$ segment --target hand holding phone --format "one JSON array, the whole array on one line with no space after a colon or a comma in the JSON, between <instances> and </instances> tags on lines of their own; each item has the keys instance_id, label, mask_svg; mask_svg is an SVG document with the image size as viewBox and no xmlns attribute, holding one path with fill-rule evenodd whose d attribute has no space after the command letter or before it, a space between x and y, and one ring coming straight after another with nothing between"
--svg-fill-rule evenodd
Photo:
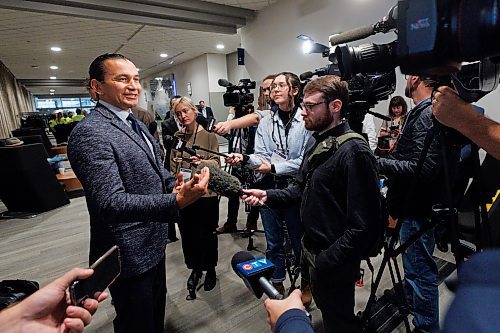
<instances>
[{"instance_id":1,"label":"hand holding phone","mask_svg":"<svg viewBox=\"0 0 500 333\"><path fill-rule=\"evenodd\" d=\"M115 245L102 256L93 264L89 267L95 271L89 278L75 281L70 287L70 296L72 304L75 305L82 306L84 300L88 298L97 299L102 292L111 285L120 274L121 270L120 252L119 247Z\"/></svg>"}]
</instances>

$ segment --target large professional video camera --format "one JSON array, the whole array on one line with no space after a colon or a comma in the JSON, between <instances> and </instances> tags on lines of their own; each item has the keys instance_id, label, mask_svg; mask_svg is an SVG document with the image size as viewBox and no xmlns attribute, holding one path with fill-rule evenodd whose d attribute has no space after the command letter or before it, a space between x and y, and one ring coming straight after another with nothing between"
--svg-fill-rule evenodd
<instances>
[{"instance_id":1,"label":"large professional video camera","mask_svg":"<svg viewBox=\"0 0 500 333\"><path fill-rule=\"evenodd\" d=\"M338 60L338 65L343 78L347 80L357 73L370 73L376 71L386 71L400 66L402 73L426 76L434 78L450 75L455 86L462 86L461 97L470 102L475 101L496 88L498 82L500 47L498 36L500 32L500 2L491 0L404 0L397 3L382 20L373 25L330 36L329 40L332 47L336 45L361 39L379 32L397 31L397 40L387 44L365 44L355 47L344 45L337 46L334 52L330 56ZM479 63L462 66L462 62L477 62Z\"/></svg>"},{"instance_id":2,"label":"large professional video camera","mask_svg":"<svg viewBox=\"0 0 500 333\"><path fill-rule=\"evenodd\" d=\"M249 79L241 79L237 86L228 81L224 79L218 79L218 85L226 88L226 92L223 96L224 105L228 107L232 106L236 107L246 105L253 103L254 99L254 95L249 91L256 88L256 82Z\"/></svg>"},{"instance_id":3,"label":"large professional video camera","mask_svg":"<svg viewBox=\"0 0 500 333\"><path fill-rule=\"evenodd\" d=\"M387 99L396 90L396 81L395 70L392 69L387 71L363 74L359 73L353 76L347 81L349 92L349 103L347 107L343 108L344 112L342 116L346 117L352 129L361 134L363 120L367 112L385 120L387 118L375 112L370 111L379 101ZM341 76L341 72L335 58L330 56L330 59L333 63L325 67L320 68L310 72L301 73L300 77L301 81L308 81L312 76L334 75Z\"/></svg>"}]
</instances>

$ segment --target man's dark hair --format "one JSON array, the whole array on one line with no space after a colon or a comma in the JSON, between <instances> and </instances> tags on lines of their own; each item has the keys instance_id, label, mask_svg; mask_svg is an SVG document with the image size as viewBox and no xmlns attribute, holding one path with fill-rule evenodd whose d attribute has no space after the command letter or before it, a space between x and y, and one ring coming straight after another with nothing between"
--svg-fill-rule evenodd
<instances>
[{"instance_id":1,"label":"man's dark hair","mask_svg":"<svg viewBox=\"0 0 500 333\"><path fill-rule=\"evenodd\" d=\"M79 108L76 109L76 114L79 115L83 114L82 113L82 110Z\"/></svg>"},{"instance_id":2,"label":"man's dark hair","mask_svg":"<svg viewBox=\"0 0 500 333\"><path fill-rule=\"evenodd\" d=\"M113 59L122 59L130 61L130 59L129 59L123 55L115 53L107 53L97 57L91 64L89 68L89 82L93 79L95 79L100 82L104 81L104 74L105 76L104 67L104 63L106 60Z\"/></svg>"},{"instance_id":3,"label":"man's dark hair","mask_svg":"<svg viewBox=\"0 0 500 333\"><path fill-rule=\"evenodd\" d=\"M309 93L319 92L323 93L324 98L328 102L338 99L342 102L343 109L346 108L349 100L348 91L348 84L344 81L341 80L339 76L331 75L326 75L313 80L308 83L304 88L304 94Z\"/></svg>"}]
</instances>

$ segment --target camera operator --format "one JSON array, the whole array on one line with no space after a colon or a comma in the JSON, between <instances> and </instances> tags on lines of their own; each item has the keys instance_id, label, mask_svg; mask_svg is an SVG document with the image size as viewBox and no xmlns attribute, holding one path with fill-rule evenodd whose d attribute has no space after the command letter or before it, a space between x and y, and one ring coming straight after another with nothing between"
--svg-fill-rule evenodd
<instances>
[{"instance_id":1,"label":"camera operator","mask_svg":"<svg viewBox=\"0 0 500 333\"><path fill-rule=\"evenodd\" d=\"M251 155L246 165L257 173L257 186L264 189L281 189L287 187L289 183L296 175L302 162L305 145L311 133L306 130L298 102L300 83L298 76L289 72L282 72L276 76L271 86L271 90L274 94L274 100L279 107L278 110L264 117L258 127L255 140L255 153ZM280 293L284 292L283 282L286 274L285 267L285 250L283 245L284 233L283 223L285 223L295 258L295 265L299 265L301 253L301 246L300 241L303 234L303 229L300 220L300 208L297 202L284 208L272 210L266 207L261 207L260 211L265 233L267 245L266 256L277 266L271 280L276 288ZM237 165L243 160L242 154L232 153L225 161L230 164Z\"/></svg>"},{"instance_id":2,"label":"camera operator","mask_svg":"<svg viewBox=\"0 0 500 333\"><path fill-rule=\"evenodd\" d=\"M405 95L413 100L415 106L407 113L401 133L396 142L389 158L378 158L379 171L389 178L387 200L389 214L401 223L400 236L400 242L404 243L411 236L430 222L432 205L437 203L435 195L443 191L438 180L442 168L439 153L438 137L435 137L425 157L421 171L417 176L415 170L422 151L427 133L433 129L431 98L433 80L410 75L407 79ZM405 273L405 293L410 306L413 310L414 317L413 322L417 332L435 333L439 331L438 274L437 266L432 256L435 245L434 228L431 228L413 244L406 251L403 255L403 265ZM412 186L418 182L418 186Z\"/></svg>"},{"instance_id":3,"label":"camera operator","mask_svg":"<svg viewBox=\"0 0 500 333\"><path fill-rule=\"evenodd\" d=\"M309 269L314 300L321 311L326 332L360 332L361 328L354 314L354 283L358 276L360 262L377 241L380 227L380 197L376 164L374 156L364 138L351 130L347 122L343 122L344 109L348 102L348 88L346 83L336 76L327 75L311 81L304 87L304 101L302 105L302 114L307 130L315 131L313 138L309 140L301 167L295 181L284 190L244 190L246 202L252 204L265 203L272 207L285 207L291 203L301 202L301 221L304 227L303 250L303 258Z\"/></svg>"},{"instance_id":4,"label":"camera operator","mask_svg":"<svg viewBox=\"0 0 500 333\"><path fill-rule=\"evenodd\" d=\"M500 124L479 114L474 110L472 105L463 101L454 90L448 87L444 86L439 88L432 98L433 107L432 111L435 116L443 125L451 127L457 130L496 158L500 160Z\"/></svg>"},{"instance_id":5,"label":"camera operator","mask_svg":"<svg viewBox=\"0 0 500 333\"><path fill-rule=\"evenodd\" d=\"M239 118L229 120L222 122L217 123L214 127L213 132L219 135L225 135L232 130L254 126L257 126L262 118L269 113L270 105L271 105L270 92L271 91L270 87L276 75L272 74L274 75L269 75L264 78L263 83L261 87L262 96L259 97L259 109L254 112L256 113L245 115ZM265 101L265 103L261 103L261 100Z\"/></svg>"},{"instance_id":6,"label":"camera operator","mask_svg":"<svg viewBox=\"0 0 500 333\"><path fill-rule=\"evenodd\" d=\"M233 131L233 138L230 142L229 152L235 152L243 154L252 154L254 150L256 126L250 126L252 127L238 129ZM231 233L237 231L237 222L240 203L240 199L238 195L228 198L227 220L222 227L217 229L217 233ZM250 186L254 183L254 175L252 170L245 169L241 166L231 166L231 174L235 176L244 184ZM258 207L251 207L248 213L244 236L248 236L252 231L257 229L257 222L259 215L259 211ZM249 115L254 114L254 106L251 104L243 106L238 106L234 108L236 119Z\"/></svg>"}]
</instances>

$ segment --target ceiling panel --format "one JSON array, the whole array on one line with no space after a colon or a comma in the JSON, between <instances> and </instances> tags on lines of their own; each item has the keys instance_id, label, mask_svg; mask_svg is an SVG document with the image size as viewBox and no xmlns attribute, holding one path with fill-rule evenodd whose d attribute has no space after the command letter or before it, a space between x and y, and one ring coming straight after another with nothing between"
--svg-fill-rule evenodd
<instances>
[{"instance_id":1,"label":"ceiling panel","mask_svg":"<svg viewBox=\"0 0 500 333\"><path fill-rule=\"evenodd\" d=\"M240 36L235 34L214 33L131 23L110 21L79 17L0 8L0 39L2 43L0 50L0 59L18 79L47 79L51 76L55 76L59 79L83 79L87 76L88 66L93 59L100 54L108 52L119 52L131 58L141 70L141 75L146 76L197 57L206 53L233 53L240 44ZM258 11L279 0L262 1L254 0L208 0L188 2L199 7L198 12L202 11L205 2L254 10ZM27 88L35 94L46 93L47 88ZM52 52L50 46L58 46L62 48L62 52ZM226 47L220 51L214 46L218 43L223 43ZM160 57L160 53L166 53L170 56L166 59ZM72 93L70 87L64 87L64 93ZM58 65L58 70L50 70L50 65ZM74 92L82 92L81 88L77 87ZM174 64L169 64L173 58Z\"/></svg>"}]
</instances>

